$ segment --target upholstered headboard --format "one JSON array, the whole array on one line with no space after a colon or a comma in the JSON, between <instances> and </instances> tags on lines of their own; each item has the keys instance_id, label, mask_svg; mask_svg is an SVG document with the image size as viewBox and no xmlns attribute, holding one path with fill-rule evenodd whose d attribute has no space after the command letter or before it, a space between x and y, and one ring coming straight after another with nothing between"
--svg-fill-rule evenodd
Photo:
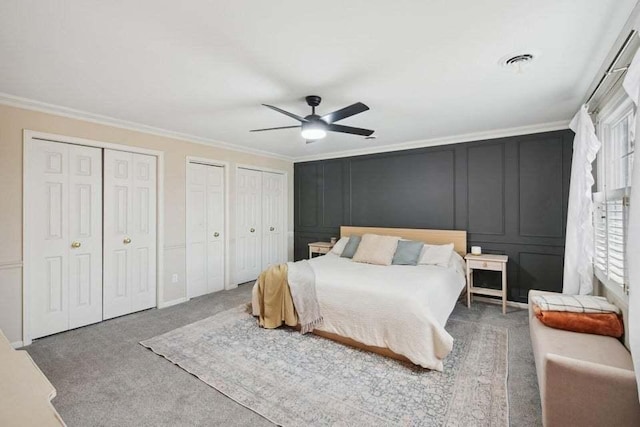
<instances>
[{"instance_id":1,"label":"upholstered headboard","mask_svg":"<svg viewBox=\"0 0 640 427\"><path fill-rule=\"evenodd\" d=\"M347 237L353 235L375 234L382 235L395 236L410 240L421 241L428 244L441 245L450 243L454 243L454 250L464 257L467 252L467 232L463 230L442 230L420 229L387 228L375 227L340 226L340 233L341 237Z\"/></svg>"}]
</instances>

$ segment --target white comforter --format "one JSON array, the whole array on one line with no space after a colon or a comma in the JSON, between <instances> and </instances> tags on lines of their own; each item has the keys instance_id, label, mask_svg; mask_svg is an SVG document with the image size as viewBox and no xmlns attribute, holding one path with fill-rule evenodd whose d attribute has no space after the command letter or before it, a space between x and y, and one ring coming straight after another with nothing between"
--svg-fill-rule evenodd
<instances>
[{"instance_id":1,"label":"white comforter","mask_svg":"<svg viewBox=\"0 0 640 427\"><path fill-rule=\"evenodd\" d=\"M318 329L351 338L366 345L388 348L397 353L405 356L415 364L439 371L443 370L443 360L453 348L453 338L445 331L444 326L465 284L463 264L461 257L449 267L420 265L416 266L381 266L359 263L330 253L309 261L315 273L317 295L324 322Z\"/></svg>"}]
</instances>

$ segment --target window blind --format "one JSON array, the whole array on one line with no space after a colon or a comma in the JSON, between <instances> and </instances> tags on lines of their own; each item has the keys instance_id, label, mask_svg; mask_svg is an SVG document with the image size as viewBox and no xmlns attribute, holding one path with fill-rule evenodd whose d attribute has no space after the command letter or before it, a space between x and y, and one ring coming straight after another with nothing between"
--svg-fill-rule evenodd
<instances>
[{"instance_id":1,"label":"window blind","mask_svg":"<svg viewBox=\"0 0 640 427\"><path fill-rule=\"evenodd\" d=\"M628 198L624 190L612 192L604 202L601 194L594 198L594 216L593 220L594 226L595 243L594 266L602 272L609 280L614 282L627 291L627 277L625 248L628 222Z\"/></svg>"},{"instance_id":2,"label":"window blind","mask_svg":"<svg viewBox=\"0 0 640 427\"><path fill-rule=\"evenodd\" d=\"M606 274L608 274L607 261L608 254L607 253L607 233L606 210L606 205L601 202L594 202L594 231L595 241L594 266Z\"/></svg>"}]
</instances>

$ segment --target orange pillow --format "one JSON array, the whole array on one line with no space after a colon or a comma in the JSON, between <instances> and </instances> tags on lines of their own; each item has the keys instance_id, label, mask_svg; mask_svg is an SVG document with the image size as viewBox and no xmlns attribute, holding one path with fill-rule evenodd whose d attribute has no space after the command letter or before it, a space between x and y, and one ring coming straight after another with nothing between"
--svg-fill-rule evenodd
<instances>
[{"instance_id":1,"label":"orange pillow","mask_svg":"<svg viewBox=\"0 0 640 427\"><path fill-rule=\"evenodd\" d=\"M542 311L538 306L534 304L533 309L536 316L544 325L558 329L566 330L576 332L595 334L620 338L624 332L624 325L621 317L614 313L582 313L551 311Z\"/></svg>"}]
</instances>

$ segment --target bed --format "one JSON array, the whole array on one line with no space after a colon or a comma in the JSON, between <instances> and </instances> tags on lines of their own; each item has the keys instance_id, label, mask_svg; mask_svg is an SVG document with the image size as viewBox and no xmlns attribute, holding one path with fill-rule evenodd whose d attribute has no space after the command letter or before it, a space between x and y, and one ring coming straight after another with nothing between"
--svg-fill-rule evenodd
<instances>
[{"instance_id":1,"label":"bed","mask_svg":"<svg viewBox=\"0 0 640 427\"><path fill-rule=\"evenodd\" d=\"M466 284L462 257L458 257L447 267L431 265L405 266L398 265L384 266L359 263L331 253L308 260L315 273L317 297L324 321L321 327L315 329L313 333L342 343L431 369L442 371L444 359L453 347L453 339L446 331L444 326ZM356 227L342 226L341 237L368 234L391 235L432 244L453 243L455 252L461 255L466 254L466 231Z\"/></svg>"}]
</instances>

